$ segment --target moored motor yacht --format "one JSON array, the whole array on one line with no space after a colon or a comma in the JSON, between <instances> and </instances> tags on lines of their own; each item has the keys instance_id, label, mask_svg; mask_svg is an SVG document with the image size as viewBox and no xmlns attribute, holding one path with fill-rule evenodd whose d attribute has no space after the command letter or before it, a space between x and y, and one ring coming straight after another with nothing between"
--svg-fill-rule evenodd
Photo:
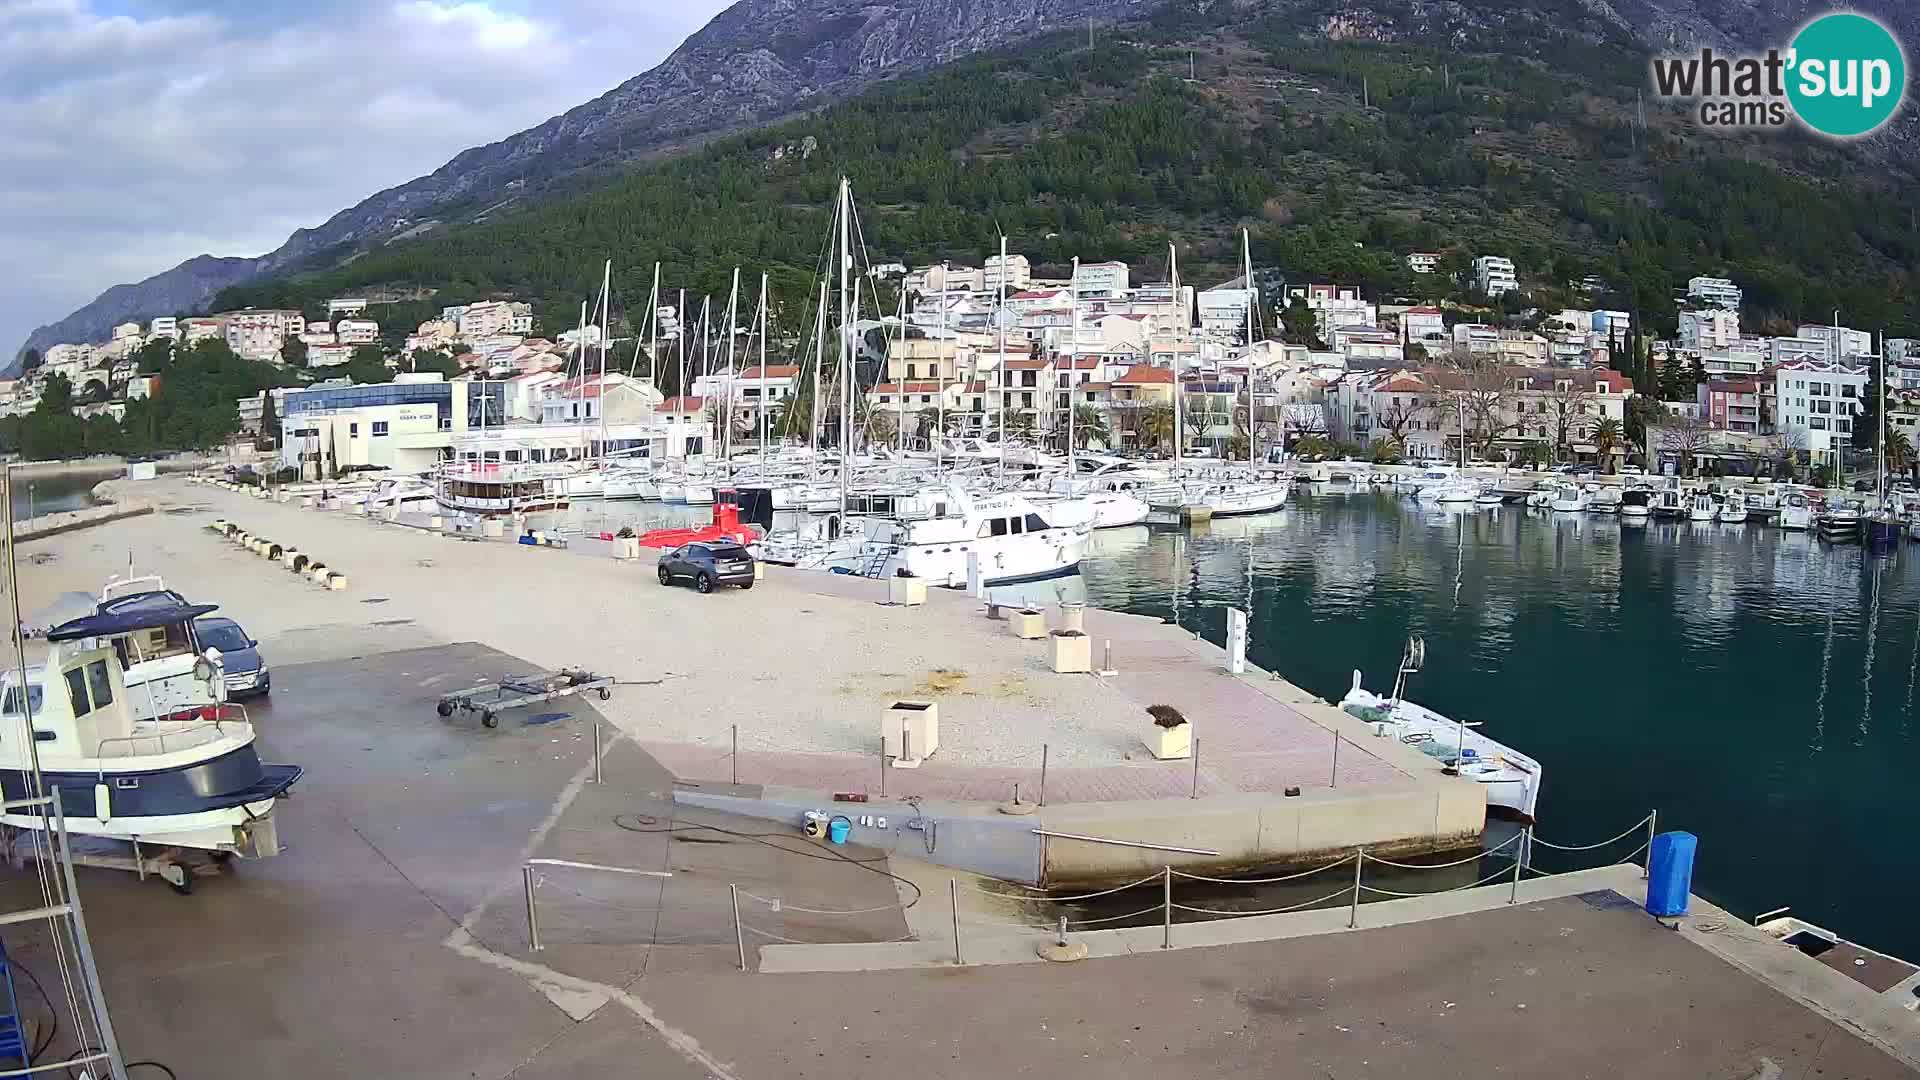
<instances>
[{"instance_id":1,"label":"moored motor yacht","mask_svg":"<svg viewBox=\"0 0 1920 1080\"><path fill-rule=\"evenodd\" d=\"M1623 523L1643 523L1651 517L1655 492L1649 488L1640 487L1626 490L1621 495L1621 503L1619 511Z\"/></svg>"},{"instance_id":2,"label":"moored motor yacht","mask_svg":"<svg viewBox=\"0 0 1920 1080\"><path fill-rule=\"evenodd\" d=\"M1557 513L1576 513L1585 511L1588 507L1589 501L1588 495L1572 482L1562 482L1555 490L1550 504L1553 511Z\"/></svg>"},{"instance_id":3,"label":"moored motor yacht","mask_svg":"<svg viewBox=\"0 0 1920 1080\"><path fill-rule=\"evenodd\" d=\"M193 718L136 721L129 702L138 694L126 685L115 649L102 643L150 629L176 612L135 609L74 619L49 630L47 659L21 673L11 669L0 676L0 723L10 735L0 741L0 785L7 800L29 799L43 793L59 797L69 833L132 841L138 845L200 849L249 856L268 856L279 852L272 811L276 800L302 775L298 765L262 765L255 747L255 730L239 706L223 705ZM44 828L41 816L16 811L0 815L0 823L24 829ZM35 754L30 758L11 734L32 724ZM179 879L167 877L178 889L187 887L184 868Z\"/></svg>"},{"instance_id":4,"label":"moored motor yacht","mask_svg":"<svg viewBox=\"0 0 1920 1080\"><path fill-rule=\"evenodd\" d=\"M1841 497L1828 500L1826 507L1816 516L1816 528L1821 538L1833 542L1851 543L1860 541L1863 516L1858 501Z\"/></svg>"},{"instance_id":5,"label":"moored motor yacht","mask_svg":"<svg viewBox=\"0 0 1920 1080\"><path fill-rule=\"evenodd\" d=\"M1624 505L1623 493L1620 488L1609 485L1596 485L1589 489L1587 511L1591 513L1608 514L1620 513Z\"/></svg>"},{"instance_id":6,"label":"moored motor yacht","mask_svg":"<svg viewBox=\"0 0 1920 1080\"><path fill-rule=\"evenodd\" d=\"M1654 517L1664 519L1677 519L1686 515L1687 509L1686 500L1676 484L1670 483L1657 491L1652 503L1651 513Z\"/></svg>"},{"instance_id":7,"label":"moored motor yacht","mask_svg":"<svg viewBox=\"0 0 1920 1080\"><path fill-rule=\"evenodd\" d=\"M1742 524L1748 521L1751 512L1744 491L1736 489L1728 494L1718 510L1716 516L1718 521L1729 524Z\"/></svg>"},{"instance_id":8,"label":"moored motor yacht","mask_svg":"<svg viewBox=\"0 0 1920 1080\"><path fill-rule=\"evenodd\" d=\"M902 571L937 585L960 587L968 585L970 561L977 565L984 585L1004 585L1069 575L1078 569L1087 544L1088 530L1055 526L1044 518L1041 509L1021 495L1010 493L975 496L954 486L930 498L926 516L861 519L862 543L856 556L834 560L833 569L873 577L894 577Z\"/></svg>"},{"instance_id":9,"label":"moored motor yacht","mask_svg":"<svg viewBox=\"0 0 1920 1080\"><path fill-rule=\"evenodd\" d=\"M1702 490L1694 493L1689 499L1687 505L1687 519L1693 522L1712 522L1719 511L1710 494Z\"/></svg>"}]
</instances>

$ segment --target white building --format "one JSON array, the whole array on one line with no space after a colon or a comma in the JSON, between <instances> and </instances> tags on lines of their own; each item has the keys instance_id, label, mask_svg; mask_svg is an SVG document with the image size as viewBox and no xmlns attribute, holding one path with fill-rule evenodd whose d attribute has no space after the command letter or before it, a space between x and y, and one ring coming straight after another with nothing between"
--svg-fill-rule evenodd
<instances>
[{"instance_id":1,"label":"white building","mask_svg":"<svg viewBox=\"0 0 1920 1080\"><path fill-rule=\"evenodd\" d=\"M367 319L344 318L335 323L334 331L338 341L343 344L353 345L364 344L372 344L378 341L378 322Z\"/></svg>"},{"instance_id":2,"label":"white building","mask_svg":"<svg viewBox=\"0 0 1920 1080\"><path fill-rule=\"evenodd\" d=\"M1009 291L1025 289L1033 282L1029 260L1025 255L1010 254L1005 257L1004 272L1001 256L996 255L986 258L981 271L981 290L991 292L997 292L1004 286Z\"/></svg>"},{"instance_id":3,"label":"white building","mask_svg":"<svg viewBox=\"0 0 1920 1080\"><path fill-rule=\"evenodd\" d=\"M135 321L114 325L111 331L111 340L116 341L127 339L133 339L137 341L141 336L141 325Z\"/></svg>"},{"instance_id":4,"label":"white building","mask_svg":"<svg viewBox=\"0 0 1920 1080\"><path fill-rule=\"evenodd\" d=\"M301 467L306 476L321 478L354 467L375 467L419 474L427 473L451 450L453 437L468 429L471 405L484 388L500 385L444 380L438 373L400 374L393 383L362 385L336 383L286 389L276 406L281 419L280 462L283 467Z\"/></svg>"},{"instance_id":5,"label":"white building","mask_svg":"<svg viewBox=\"0 0 1920 1080\"><path fill-rule=\"evenodd\" d=\"M1681 348L1698 350L1727 349L1740 337L1740 316L1738 308L1709 307L1702 309L1682 311L1678 317L1678 338Z\"/></svg>"},{"instance_id":6,"label":"white building","mask_svg":"<svg viewBox=\"0 0 1920 1080\"><path fill-rule=\"evenodd\" d=\"M1687 297L1705 304L1737 310L1741 306L1743 294L1741 289L1728 279L1702 276L1695 276L1688 281Z\"/></svg>"},{"instance_id":7,"label":"white building","mask_svg":"<svg viewBox=\"0 0 1920 1080\"><path fill-rule=\"evenodd\" d=\"M1816 340L1822 342L1825 348L1824 358L1830 362L1839 362L1855 357L1874 356L1873 338L1870 332L1842 326L1820 325L1800 325L1796 336L1802 340Z\"/></svg>"},{"instance_id":8,"label":"white building","mask_svg":"<svg viewBox=\"0 0 1920 1080\"><path fill-rule=\"evenodd\" d=\"M185 342L190 345L205 340L217 338L224 338L226 322L225 317L190 317L182 324Z\"/></svg>"},{"instance_id":9,"label":"white building","mask_svg":"<svg viewBox=\"0 0 1920 1080\"><path fill-rule=\"evenodd\" d=\"M1776 427L1782 431L1804 433L1811 464L1835 464L1838 448L1851 440L1853 419L1857 414L1871 373L1867 365L1852 366L1808 360L1783 364L1775 370Z\"/></svg>"},{"instance_id":10,"label":"white building","mask_svg":"<svg viewBox=\"0 0 1920 1080\"><path fill-rule=\"evenodd\" d=\"M51 346L43 353L43 367L50 372L57 372L67 374L85 367L93 361L96 351L92 344L68 344L64 343Z\"/></svg>"},{"instance_id":11,"label":"white building","mask_svg":"<svg viewBox=\"0 0 1920 1080\"><path fill-rule=\"evenodd\" d=\"M337 343L310 345L307 351L307 367L316 368L344 365L349 362L355 347Z\"/></svg>"},{"instance_id":12,"label":"white building","mask_svg":"<svg viewBox=\"0 0 1920 1080\"><path fill-rule=\"evenodd\" d=\"M149 324L147 335L149 339L161 337L176 339L180 336L177 317L171 316L163 316L152 319Z\"/></svg>"},{"instance_id":13,"label":"white building","mask_svg":"<svg viewBox=\"0 0 1920 1080\"><path fill-rule=\"evenodd\" d=\"M744 367L732 376L724 371L698 377L694 382L694 394L708 401L716 413L731 412L738 431L747 430L758 433L761 412L776 413L794 394L801 369L796 365L769 365L763 368L757 365Z\"/></svg>"},{"instance_id":14,"label":"white building","mask_svg":"<svg viewBox=\"0 0 1920 1080\"><path fill-rule=\"evenodd\" d=\"M1406 256L1406 263L1412 272L1418 274L1429 274L1437 271L1441 257L1440 253L1422 252L1415 252Z\"/></svg>"},{"instance_id":15,"label":"white building","mask_svg":"<svg viewBox=\"0 0 1920 1080\"><path fill-rule=\"evenodd\" d=\"M1447 334L1443 312L1437 307L1424 306L1411 308L1401 314L1401 338L1404 344L1420 344L1432 351L1436 347L1445 348Z\"/></svg>"},{"instance_id":16,"label":"white building","mask_svg":"<svg viewBox=\"0 0 1920 1080\"><path fill-rule=\"evenodd\" d=\"M1244 333L1246 327L1248 306L1253 300L1253 293L1237 278L1227 283L1201 291L1197 296L1199 326L1203 331L1228 336Z\"/></svg>"},{"instance_id":17,"label":"white building","mask_svg":"<svg viewBox=\"0 0 1920 1080\"><path fill-rule=\"evenodd\" d=\"M338 314L342 314L351 316L360 314L365 311L368 301L364 298L331 298L328 303L328 315L329 319Z\"/></svg>"},{"instance_id":18,"label":"white building","mask_svg":"<svg viewBox=\"0 0 1920 1080\"><path fill-rule=\"evenodd\" d=\"M1776 365L1810 360L1831 361L1831 344L1824 338L1792 338L1776 337L1769 341L1769 362Z\"/></svg>"},{"instance_id":19,"label":"white building","mask_svg":"<svg viewBox=\"0 0 1920 1080\"><path fill-rule=\"evenodd\" d=\"M1316 318L1316 336L1329 343L1335 330L1347 327L1374 327L1378 320L1378 306L1362 299L1357 287L1322 284L1310 284L1303 286L1290 286L1286 292L1286 301L1289 307L1296 298L1303 299Z\"/></svg>"},{"instance_id":20,"label":"white building","mask_svg":"<svg viewBox=\"0 0 1920 1080\"><path fill-rule=\"evenodd\" d=\"M1386 361L1397 363L1403 360L1404 354L1402 343L1394 332L1369 326L1348 326L1334 329L1329 344L1349 360Z\"/></svg>"},{"instance_id":21,"label":"white building","mask_svg":"<svg viewBox=\"0 0 1920 1080\"><path fill-rule=\"evenodd\" d=\"M255 361L275 361L287 337L305 332L306 322L301 312L284 310L247 310L227 314L225 332L228 345L240 357Z\"/></svg>"},{"instance_id":22,"label":"white building","mask_svg":"<svg viewBox=\"0 0 1920 1080\"><path fill-rule=\"evenodd\" d=\"M1482 256L1475 259L1473 266L1476 287L1491 298L1519 288L1515 264L1508 258L1493 256Z\"/></svg>"},{"instance_id":23,"label":"white building","mask_svg":"<svg viewBox=\"0 0 1920 1080\"><path fill-rule=\"evenodd\" d=\"M548 385L540 404L542 424L639 424L652 422L665 398L652 384L615 372L572 379Z\"/></svg>"},{"instance_id":24,"label":"white building","mask_svg":"<svg viewBox=\"0 0 1920 1080\"><path fill-rule=\"evenodd\" d=\"M1092 263L1082 263L1078 268L1074 278L1075 288L1083 300L1119 298L1130 290L1130 269L1127 263L1118 261Z\"/></svg>"}]
</instances>

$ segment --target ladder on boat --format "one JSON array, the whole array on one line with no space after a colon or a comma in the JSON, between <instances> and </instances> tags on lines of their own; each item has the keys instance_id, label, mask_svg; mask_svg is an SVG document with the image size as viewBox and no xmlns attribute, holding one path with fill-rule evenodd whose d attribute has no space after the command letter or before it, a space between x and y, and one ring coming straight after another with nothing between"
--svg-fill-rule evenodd
<instances>
[{"instance_id":1,"label":"ladder on boat","mask_svg":"<svg viewBox=\"0 0 1920 1080\"><path fill-rule=\"evenodd\" d=\"M28 1068L31 1063L11 969L12 965L5 948L4 942L0 940L0 991L4 991L4 997L0 999L0 1060L16 1058L22 1068Z\"/></svg>"},{"instance_id":2,"label":"ladder on boat","mask_svg":"<svg viewBox=\"0 0 1920 1080\"><path fill-rule=\"evenodd\" d=\"M874 553L863 561L861 576L868 577L877 577L894 553L886 547L881 547L876 549Z\"/></svg>"}]
</instances>

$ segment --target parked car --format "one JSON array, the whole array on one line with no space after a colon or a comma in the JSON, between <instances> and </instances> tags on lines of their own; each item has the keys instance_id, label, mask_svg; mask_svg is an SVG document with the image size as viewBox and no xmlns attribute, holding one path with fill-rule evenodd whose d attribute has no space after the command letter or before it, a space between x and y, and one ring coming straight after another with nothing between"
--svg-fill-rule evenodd
<instances>
[{"instance_id":1,"label":"parked car","mask_svg":"<svg viewBox=\"0 0 1920 1080\"><path fill-rule=\"evenodd\" d=\"M730 541L697 541L664 553L658 562L658 575L661 585L670 585L676 580L691 580L699 593L711 593L718 585L736 585L742 589L751 589L755 579L754 558L745 547Z\"/></svg>"},{"instance_id":2,"label":"parked car","mask_svg":"<svg viewBox=\"0 0 1920 1080\"><path fill-rule=\"evenodd\" d=\"M257 640L253 639L232 619L218 616L203 616L195 621L195 632L203 646L219 650L228 699L271 694L270 672L259 652Z\"/></svg>"}]
</instances>

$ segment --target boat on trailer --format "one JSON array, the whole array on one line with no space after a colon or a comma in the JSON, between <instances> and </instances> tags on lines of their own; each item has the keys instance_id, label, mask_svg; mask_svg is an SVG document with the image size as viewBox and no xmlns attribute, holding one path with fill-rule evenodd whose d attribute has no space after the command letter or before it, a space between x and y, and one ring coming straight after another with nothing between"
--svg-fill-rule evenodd
<instances>
[{"instance_id":1,"label":"boat on trailer","mask_svg":"<svg viewBox=\"0 0 1920 1080\"><path fill-rule=\"evenodd\" d=\"M1354 670L1351 689L1339 704L1344 711L1372 725L1376 737L1392 737L1440 760L1445 772L1476 781L1485 789L1489 810L1530 824L1535 818L1542 771L1537 761L1473 729L1479 726L1477 722L1457 721L1404 698L1408 675L1419 672L1424 662L1424 642L1418 637L1409 640L1390 695L1385 698L1362 688L1362 672Z\"/></svg>"},{"instance_id":2,"label":"boat on trailer","mask_svg":"<svg viewBox=\"0 0 1920 1080\"><path fill-rule=\"evenodd\" d=\"M225 703L187 718L136 720L131 704L138 692L127 686L114 639L187 620L211 608L204 606L144 608L71 620L48 630L49 652L43 663L0 675L0 769L0 791L9 802L57 797L67 833L124 842L132 846L132 859L97 859L100 864L159 873L178 891L189 891L193 877L183 853L193 849L224 857L268 857L279 853L274 805L303 774L299 765L262 764L255 746L256 733L243 708ZM50 820L18 806L0 816L0 824L38 834ZM32 745L11 735L32 728Z\"/></svg>"}]
</instances>

